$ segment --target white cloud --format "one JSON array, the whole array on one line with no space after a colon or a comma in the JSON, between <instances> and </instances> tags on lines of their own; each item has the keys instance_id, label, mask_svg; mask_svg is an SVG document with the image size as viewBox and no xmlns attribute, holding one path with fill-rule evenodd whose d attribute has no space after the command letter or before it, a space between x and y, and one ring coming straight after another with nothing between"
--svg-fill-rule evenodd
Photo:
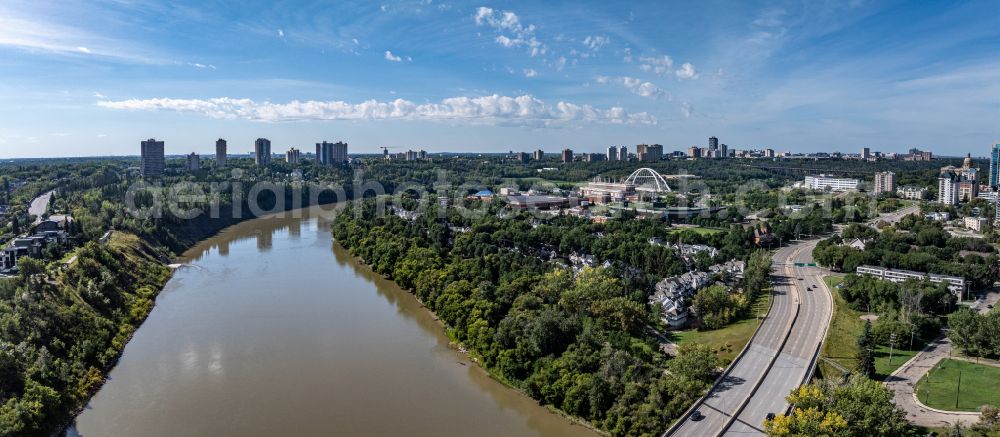
<instances>
[{"instance_id":1,"label":"white cloud","mask_svg":"<svg viewBox=\"0 0 1000 437\"><path fill-rule=\"evenodd\" d=\"M685 118L690 118L694 112L694 108L693 107L690 103L686 102L682 102L680 106L680 109Z\"/></svg>"},{"instance_id":2,"label":"white cloud","mask_svg":"<svg viewBox=\"0 0 1000 437\"><path fill-rule=\"evenodd\" d=\"M87 30L62 24L47 16L33 16L25 13L25 8L8 7L7 2L0 2L0 47L11 47L35 54L51 54L67 56L92 56L128 62L151 64L171 64L176 62L156 58L155 50L141 45L132 40L112 38Z\"/></svg>"},{"instance_id":3,"label":"white cloud","mask_svg":"<svg viewBox=\"0 0 1000 437\"><path fill-rule=\"evenodd\" d=\"M104 99L106 98L106 96L99 92L94 91L93 95L95 98Z\"/></svg>"},{"instance_id":4,"label":"white cloud","mask_svg":"<svg viewBox=\"0 0 1000 437\"><path fill-rule=\"evenodd\" d=\"M285 35L284 31L282 29L278 29L277 32L278 36L281 38L283 38Z\"/></svg>"},{"instance_id":5,"label":"white cloud","mask_svg":"<svg viewBox=\"0 0 1000 437\"><path fill-rule=\"evenodd\" d=\"M600 50L602 47L610 42L610 39L606 36L588 36L584 39L583 44L591 50L595 52Z\"/></svg>"},{"instance_id":6,"label":"white cloud","mask_svg":"<svg viewBox=\"0 0 1000 437\"><path fill-rule=\"evenodd\" d=\"M626 76L620 77L615 77L599 76L594 79L599 84L617 84L623 86L632 93L640 96L655 99L662 99L669 100L673 97L668 93L651 82L639 80L641 79Z\"/></svg>"},{"instance_id":7,"label":"white cloud","mask_svg":"<svg viewBox=\"0 0 1000 437\"><path fill-rule=\"evenodd\" d=\"M524 73L525 77L532 78L538 76L538 72L533 69L529 68L523 70L523 75Z\"/></svg>"},{"instance_id":8,"label":"white cloud","mask_svg":"<svg viewBox=\"0 0 1000 437\"><path fill-rule=\"evenodd\" d=\"M209 69L216 70L216 68L214 65L210 64L193 63L189 63L190 66L201 69Z\"/></svg>"},{"instance_id":9,"label":"white cloud","mask_svg":"<svg viewBox=\"0 0 1000 437\"><path fill-rule=\"evenodd\" d=\"M665 55L658 57L639 57L640 69L647 72L651 71L658 75L663 75L668 73L671 71L673 64L673 60L670 56ZM631 59L630 53L626 58Z\"/></svg>"},{"instance_id":10,"label":"white cloud","mask_svg":"<svg viewBox=\"0 0 1000 437\"><path fill-rule=\"evenodd\" d=\"M192 113L218 119L241 119L266 122L310 120L404 120L463 121L477 124L510 125L554 125L575 122L597 122L615 124L656 124L656 118L645 112L631 113L620 107L602 109L560 101L550 105L531 95L512 97L493 94L479 97L453 97L444 99L439 103L419 104L403 99L382 102L371 100L355 104L339 101L293 101L286 103L259 102L249 99L237 99L226 97L207 99L180 99L162 98L96 102L97 106L110 109L168 111Z\"/></svg>"},{"instance_id":11,"label":"white cloud","mask_svg":"<svg viewBox=\"0 0 1000 437\"><path fill-rule=\"evenodd\" d=\"M697 79L699 75L691 63L684 63L675 73L679 79Z\"/></svg>"},{"instance_id":12,"label":"white cloud","mask_svg":"<svg viewBox=\"0 0 1000 437\"><path fill-rule=\"evenodd\" d=\"M384 56L385 59L394 62L402 62L402 58L393 54L390 50L386 50Z\"/></svg>"},{"instance_id":13,"label":"white cloud","mask_svg":"<svg viewBox=\"0 0 1000 437\"><path fill-rule=\"evenodd\" d=\"M510 11L497 11L488 7L478 7L473 17L475 23L479 26L487 26L493 28L497 35L494 40L499 44L507 48L519 47L523 46L528 48L532 57L546 54L548 48L535 37L535 25L523 25L517 15Z\"/></svg>"}]
</instances>

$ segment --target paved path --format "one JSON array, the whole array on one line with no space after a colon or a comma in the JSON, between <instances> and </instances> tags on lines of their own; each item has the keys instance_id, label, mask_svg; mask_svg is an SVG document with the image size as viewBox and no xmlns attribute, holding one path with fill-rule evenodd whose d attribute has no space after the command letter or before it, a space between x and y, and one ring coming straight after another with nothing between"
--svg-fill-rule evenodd
<instances>
[{"instance_id":1,"label":"paved path","mask_svg":"<svg viewBox=\"0 0 1000 437\"><path fill-rule=\"evenodd\" d=\"M921 403L915 394L915 385L923 376L942 360L951 356L952 346L951 341L945 335L931 343L887 378L884 384L894 392L894 398L897 405L904 409L910 422L918 425L930 427L948 427L958 422L968 425L978 422L980 414L975 412L952 412L933 409ZM1000 293L991 290L987 295L985 300L978 303L972 308L982 313L990 312L986 302L995 303ZM982 363L990 366L995 363Z\"/></svg>"},{"instance_id":2,"label":"paved path","mask_svg":"<svg viewBox=\"0 0 1000 437\"><path fill-rule=\"evenodd\" d=\"M34 223L36 225L42 221L42 216L48 209L48 205L54 192L55 191L50 191L33 199L29 206L28 213L37 217L36 218Z\"/></svg>"},{"instance_id":3,"label":"paved path","mask_svg":"<svg viewBox=\"0 0 1000 437\"><path fill-rule=\"evenodd\" d=\"M733 434L763 435L762 423L767 412L782 412L786 407L785 396L805 378L813 352L822 340L830 308L813 308L823 299L811 297L823 295L825 288L805 292L807 284L822 284L822 275L817 268L794 267L793 263L808 260L818 239L780 248L773 256L772 282L774 291L772 307L743 355L733 362L720 382L710 391L696 408L704 417L696 422L687 415L666 434L673 436L720 436L728 427ZM797 311L805 322L792 324Z\"/></svg>"},{"instance_id":4,"label":"paved path","mask_svg":"<svg viewBox=\"0 0 1000 437\"><path fill-rule=\"evenodd\" d=\"M927 427L951 427L956 421L967 425L973 424L979 421L979 413L971 412L950 412L932 409L922 404L915 396L915 388L916 382L939 362L949 356L951 352L951 343L945 336L932 342L919 353L894 372L887 378L885 383L887 387L894 391L894 402L905 411L907 419L914 424Z\"/></svg>"}]
</instances>

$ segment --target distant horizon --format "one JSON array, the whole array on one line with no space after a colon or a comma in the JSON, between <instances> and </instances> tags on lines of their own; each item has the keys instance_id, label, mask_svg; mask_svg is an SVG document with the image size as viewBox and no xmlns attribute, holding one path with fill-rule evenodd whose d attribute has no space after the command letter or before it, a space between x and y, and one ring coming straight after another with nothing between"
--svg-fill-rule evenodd
<instances>
[{"instance_id":1,"label":"distant horizon","mask_svg":"<svg viewBox=\"0 0 1000 437\"><path fill-rule=\"evenodd\" d=\"M141 155L137 154L85 155L61 156L38 156L0 157L0 161L35 160L84 159L107 159L120 158L139 159ZM495 155L499 156L522 152L530 153L539 149L529 150L481 151L468 152L456 151L435 151L425 150L428 155ZM201 152L197 151L175 153L165 153L164 158L169 159L182 159L187 155L193 152L199 156L212 158L216 155L214 151ZM798 154L839 153L843 155L858 155L858 152L844 151L822 152L810 152L773 149L777 153L787 153ZM936 154L932 152L935 159L961 159L966 157L967 152L957 155ZM348 156L357 156L382 155L382 151L370 152L366 151L354 152L349 149ZM253 150L245 152L227 152L227 157L254 157ZM608 150L596 151L579 150L570 147L574 154L604 154ZM550 150L542 148L547 157L556 158L563 149ZM664 149L664 160L669 159L665 154L687 150L683 149ZM989 155L978 155L972 154L972 158L978 160L990 160ZM272 145L272 156L282 156L287 149L276 151ZM299 148L303 156L315 156L315 152ZM872 152L893 153L904 155L909 151L897 152L888 152L881 150L872 149ZM730 150L763 150L758 148L734 148L730 145ZM627 146L630 153L635 153L635 145ZM715 158L696 158L702 160L712 160L723 161L723 159ZM403 152L407 151L391 149L390 154ZM748 158L727 158L733 160L746 159ZM753 159L771 159L761 157ZM416 151L422 149L406 149Z\"/></svg>"}]
</instances>

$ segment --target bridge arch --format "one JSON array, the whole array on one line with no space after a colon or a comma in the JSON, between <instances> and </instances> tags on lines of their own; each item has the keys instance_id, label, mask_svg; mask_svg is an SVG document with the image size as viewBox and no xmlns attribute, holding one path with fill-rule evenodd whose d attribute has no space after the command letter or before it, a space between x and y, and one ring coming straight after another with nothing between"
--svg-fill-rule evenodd
<instances>
[{"instance_id":1,"label":"bridge arch","mask_svg":"<svg viewBox=\"0 0 1000 437\"><path fill-rule=\"evenodd\" d=\"M639 168L626 178L625 183L633 185L638 189L647 190L657 192L672 192L664 177L654 170L650 168Z\"/></svg>"}]
</instances>

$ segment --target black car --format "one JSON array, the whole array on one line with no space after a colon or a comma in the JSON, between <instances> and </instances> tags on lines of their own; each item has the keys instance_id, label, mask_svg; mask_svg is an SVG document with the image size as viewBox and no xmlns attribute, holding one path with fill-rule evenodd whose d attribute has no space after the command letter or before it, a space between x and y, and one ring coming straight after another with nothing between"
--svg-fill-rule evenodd
<instances>
[{"instance_id":1,"label":"black car","mask_svg":"<svg viewBox=\"0 0 1000 437\"><path fill-rule=\"evenodd\" d=\"M766 416L766 420L773 420L775 417L776 416L775 413L768 413Z\"/></svg>"},{"instance_id":2,"label":"black car","mask_svg":"<svg viewBox=\"0 0 1000 437\"><path fill-rule=\"evenodd\" d=\"M694 421L698 421L703 420L704 416L700 411L696 410L691 414L691 420Z\"/></svg>"}]
</instances>

